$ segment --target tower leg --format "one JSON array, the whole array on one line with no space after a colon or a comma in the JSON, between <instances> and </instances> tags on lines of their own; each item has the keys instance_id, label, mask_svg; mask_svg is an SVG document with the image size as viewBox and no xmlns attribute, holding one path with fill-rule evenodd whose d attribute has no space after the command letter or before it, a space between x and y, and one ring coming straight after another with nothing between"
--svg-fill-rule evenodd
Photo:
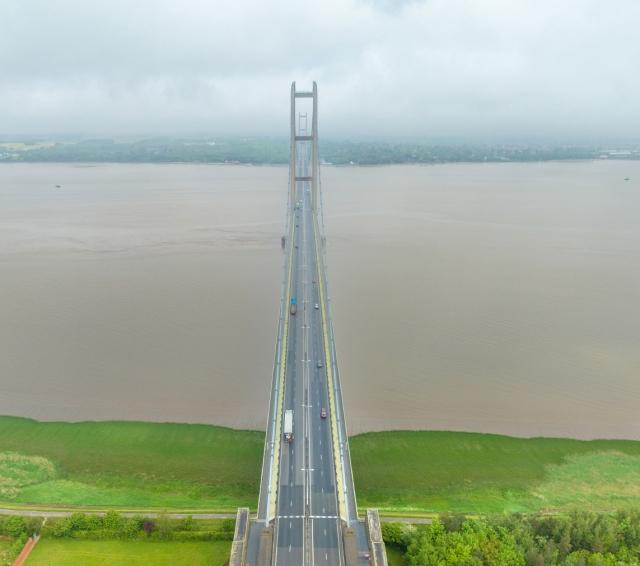
<instances>
[{"instance_id":1,"label":"tower leg","mask_svg":"<svg viewBox=\"0 0 640 566\"><path fill-rule=\"evenodd\" d=\"M291 105L290 128L290 165L289 169L290 173L289 187L290 195L290 204L292 211L295 205L297 197L296 192L296 162L297 158L296 151L296 118L295 114L296 106L296 99L295 95L296 91L296 86L295 82L292 82L291 89Z\"/></svg>"},{"instance_id":2,"label":"tower leg","mask_svg":"<svg viewBox=\"0 0 640 566\"><path fill-rule=\"evenodd\" d=\"M317 114L318 110L317 85L315 81L313 83L313 104L312 127L312 207L314 211L317 211L318 205L319 166L318 161L318 118Z\"/></svg>"}]
</instances>

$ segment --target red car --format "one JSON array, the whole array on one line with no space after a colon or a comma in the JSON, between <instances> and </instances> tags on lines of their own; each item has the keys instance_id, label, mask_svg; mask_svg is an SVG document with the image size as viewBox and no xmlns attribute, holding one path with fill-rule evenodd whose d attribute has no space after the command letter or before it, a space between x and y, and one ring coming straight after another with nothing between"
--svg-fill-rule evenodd
<instances>
[{"instance_id":1,"label":"red car","mask_svg":"<svg viewBox=\"0 0 640 566\"><path fill-rule=\"evenodd\" d=\"M327 411L325 407L321 408L320 414L321 418L325 419L327 416Z\"/></svg>"}]
</instances>

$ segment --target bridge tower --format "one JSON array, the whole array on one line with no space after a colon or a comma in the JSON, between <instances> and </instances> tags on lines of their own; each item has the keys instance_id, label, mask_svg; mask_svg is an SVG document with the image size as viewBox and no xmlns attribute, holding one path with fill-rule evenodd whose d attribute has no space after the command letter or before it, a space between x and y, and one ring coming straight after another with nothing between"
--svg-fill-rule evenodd
<instances>
[{"instance_id":1,"label":"bridge tower","mask_svg":"<svg viewBox=\"0 0 640 566\"><path fill-rule=\"evenodd\" d=\"M312 189L312 209L317 213L318 207L319 174L318 139L318 122L317 85L315 80L311 91L297 91L295 80L291 86L290 133L290 179L289 179L291 206L295 206L296 198L296 181L310 181ZM304 134L298 131L297 124L296 100L306 98L312 98L312 121L311 134L305 131ZM301 174L297 167L299 146L297 142L311 142L311 173Z\"/></svg>"}]
</instances>

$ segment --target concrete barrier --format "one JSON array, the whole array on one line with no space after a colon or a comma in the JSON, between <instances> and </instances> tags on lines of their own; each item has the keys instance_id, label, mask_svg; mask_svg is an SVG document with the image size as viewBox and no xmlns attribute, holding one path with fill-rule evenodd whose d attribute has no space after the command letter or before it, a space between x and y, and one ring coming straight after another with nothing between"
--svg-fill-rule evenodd
<instances>
[{"instance_id":1,"label":"concrete barrier","mask_svg":"<svg viewBox=\"0 0 640 566\"><path fill-rule=\"evenodd\" d=\"M379 516L377 509L367 509L365 526L370 552L370 562L372 566L387 566L387 562L386 551L382 535Z\"/></svg>"},{"instance_id":2,"label":"concrete barrier","mask_svg":"<svg viewBox=\"0 0 640 566\"><path fill-rule=\"evenodd\" d=\"M247 541L249 530L249 508L239 508L237 512L236 519L234 537L231 550L229 566L244 566L245 560Z\"/></svg>"}]
</instances>

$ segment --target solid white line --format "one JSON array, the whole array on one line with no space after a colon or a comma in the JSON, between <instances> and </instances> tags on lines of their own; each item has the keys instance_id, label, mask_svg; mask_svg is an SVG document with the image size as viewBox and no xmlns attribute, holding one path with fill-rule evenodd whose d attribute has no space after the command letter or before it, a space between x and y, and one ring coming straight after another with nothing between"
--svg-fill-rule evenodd
<instances>
[{"instance_id":1,"label":"solid white line","mask_svg":"<svg viewBox=\"0 0 640 566\"><path fill-rule=\"evenodd\" d=\"M275 520L275 522L276 538L274 560L274 564L277 564L277 554L279 535L279 519L276 515Z\"/></svg>"},{"instance_id":2,"label":"solid white line","mask_svg":"<svg viewBox=\"0 0 640 566\"><path fill-rule=\"evenodd\" d=\"M279 515L275 518L279 520L292 519L304 519L306 515ZM331 519L335 520L339 518L337 515L309 515L308 518L311 519Z\"/></svg>"},{"instance_id":3,"label":"solid white line","mask_svg":"<svg viewBox=\"0 0 640 566\"><path fill-rule=\"evenodd\" d=\"M343 562L341 545L338 541L337 548L338 546L339 563L342 564ZM337 540L340 541L341 539L339 529L339 521L336 521L336 528Z\"/></svg>"},{"instance_id":4,"label":"solid white line","mask_svg":"<svg viewBox=\"0 0 640 566\"><path fill-rule=\"evenodd\" d=\"M313 566L315 562L315 554L314 549L315 551L314 536L313 519L311 519L311 549L312 547L311 556L311 566Z\"/></svg>"}]
</instances>

